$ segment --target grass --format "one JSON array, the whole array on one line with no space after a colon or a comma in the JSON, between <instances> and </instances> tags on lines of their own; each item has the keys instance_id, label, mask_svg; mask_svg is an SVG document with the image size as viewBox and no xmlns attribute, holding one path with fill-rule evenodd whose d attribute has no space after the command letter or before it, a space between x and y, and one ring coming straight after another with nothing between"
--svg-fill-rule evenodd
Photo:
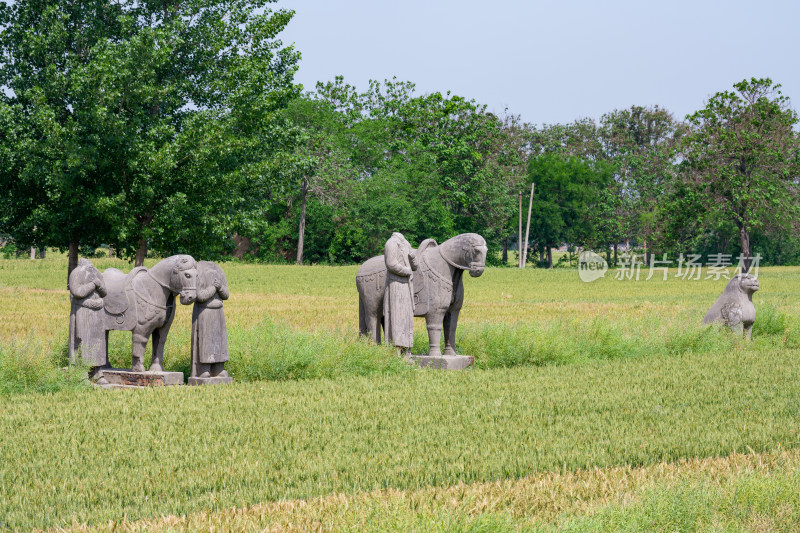
<instances>
[{"instance_id":1,"label":"grass","mask_svg":"<svg viewBox=\"0 0 800 533\"><path fill-rule=\"evenodd\" d=\"M622 325L626 322L654 318L663 323L697 324L725 287L726 280L688 281L672 277L663 282L657 274L651 280L629 281L614 280L611 270L606 277L589 284L582 283L575 269L545 270L541 269L489 268L481 278L465 277L465 305L459 320L464 324L501 323L505 324L602 319ZM358 329L358 311L355 279L356 267L303 266L281 266L226 263L225 267L231 290L231 299L225 304L228 322L242 328L251 328L268 318L304 331L316 330L352 333ZM69 306L66 284L66 262L63 256L52 253L44 260L0 260L0 297L4 301L13 300L15 305L0 308L0 340L27 334L33 329L40 338L52 339L65 324ZM770 267L760 271L761 290L754 297L759 310L765 303L796 319L800 317L796 304L800 291L797 285L800 267ZM186 329L191 319L191 307L179 305L174 330ZM128 272L132 266L118 259L93 259L100 270L113 266ZM424 323L418 318L416 331L424 333Z\"/></svg>"},{"instance_id":2,"label":"grass","mask_svg":"<svg viewBox=\"0 0 800 533\"><path fill-rule=\"evenodd\" d=\"M234 385L218 388L102 392L86 386L81 368L65 371L68 304L65 257L51 253L44 261L0 260L0 424L0 530L71 526L106 529L109 522L125 530L285 529L289 524L308 529L485 531L726 530L791 530L800 511L797 499L800 406L800 291L797 267L761 269L753 343L745 343L727 332L700 326L700 320L722 290L727 280L616 281L612 274L591 284L581 283L576 270L488 269L480 279L465 278L466 298L457 340L458 351L476 356L476 370L451 374L413 370L387 349L357 339L356 267L308 267L225 264L232 295L226 307ZM167 344L166 368L188 371L190 307L180 307ZM773 466L764 471L733 455L730 477L717 476L726 466L713 466L694 476L695 464L712 464L742 451ZM116 331L109 340L112 364L130 365L130 336ZM415 352L427 348L424 321L416 320ZM117 259L97 259L97 267L131 268ZM643 481L620 486L613 481L627 475Z\"/></svg>"},{"instance_id":3,"label":"grass","mask_svg":"<svg viewBox=\"0 0 800 533\"><path fill-rule=\"evenodd\" d=\"M525 477L535 473L617 466L641 466L684 458L719 456L750 449L761 453L800 445L800 351L769 351L623 359L541 369L532 367L456 373L418 372L387 376L244 384L220 388L138 391L86 391L20 395L0 399L0 515L6 528L18 529L155 516L242 507L262 502L393 488L407 490Z\"/></svg>"},{"instance_id":4,"label":"grass","mask_svg":"<svg viewBox=\"0 0 800 533\"><path fill-rule=\"evenodd\" d=\"M653 354L707 353L730 349L736 340L704 329L699 321L724 287L725 280L686 281L672 277L665 282L657 276L648 281L617 281L612 274L591 284L581 282L576 271L495 268L476 279L465 277L466 303L461 315L457 343L458 351L475 356L477 368L502 368L520 365L571 364L589 360L647 356ZM356 267L321 267L271 266L230 263L225 265L232 295L225 308L229 331L231 358L229 371L237 380L282 380L393 373L402 373L405 369L387 349L358 342L357 295L354 284ZM30 358L56 363L65 362L69 300L65 285L65 256L52 253L44 260L0 260L0 300L15 302L0 308L0 345L6 361L20 360L23 367ZM755 333L756 341L776 349L800 347L800 313L795 304L799 295L796 282L800 268L761 269L761 291L755 295L759 313ZM166 347L165 368L188 373L191 309L180 305ZM110 338L110 361L116 366L130 366L130 333L112 332ZM41 372L43 383L26 382L0 386L6 390L52 389L73 384L56 372ZM427 352L427 334L423 319L416 319L415 353ZM101 270L113 266L127 271L131 266L117 259L102 258L93 260ZM7 372L4 379L13 379L15 372Z\"/></svg>"},{"instance_id":5,"label":"grass","mask_svg":"<svg viewBox=\"0 0 800 533\"><path fill-rule=\"evenodd\" d=\"M529 531L544 532L571 531L738 531L797 532L800 516L800 453L794 449L770 453L735 453L725 457L683 460L639 467L616 467L542 473L517 479L405 491L387 489L351 495L337 494L309 500L289 500L210 512L137 521L123 520L94 526L78 525L67 529L76 533L115 531L119 532L248 531Z\"/></svg>"}]
</instances>

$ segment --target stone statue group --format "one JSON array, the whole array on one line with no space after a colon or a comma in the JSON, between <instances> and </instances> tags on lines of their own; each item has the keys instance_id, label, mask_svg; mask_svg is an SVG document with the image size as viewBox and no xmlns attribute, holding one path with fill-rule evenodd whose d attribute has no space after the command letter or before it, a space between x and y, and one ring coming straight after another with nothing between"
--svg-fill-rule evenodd
<instances>
[{"instance_id":1,"label":"stone statue group","mask_svg":"<svg viewBox=\"0 0 800 533\"><path fill-rule=\"evenodd\" d=\"M167 384L183 384L182 373L164 372L163 361L166 338L174 318L176 299L185 305L194 304L191 334L191 384L226 383L232 381L223 367L229 356L223 302L230 296L224 271L216 263L196 260L187 255L177 255L162 260L151 268L137 267L126 274L112 267L101 273L88 259L82 259L69 276L71 303L69 338L69 358L74 363L80 357L90 369L90 377L99 385L118 386L159 384L148 379L155 375L174 375ZM430 346L426 361L417 361L420 365L444 368L465 368L473 363L471 357L455 355L455 333L464 295L462 277L464 271L477 278L484 272L487 250L486 241L478 234L461 234L439 245L432 239L424 240L415 251L401 233L394 233L385 244L384 255L367 260L357 273L360 332L380 344L382 329L387 342L397 347L401 355L408 356L413 345L414 316L426 317ZM108 333L112 330L132 331L132 364L130 369L111 369L108 360ZM146 373L144 366L145 349L152 337L152 361Z\"/></svg>"},{"instance_id":2,"label":"stone statue group","mask_svg":"<svg viewBox=\"0 0 800 533\"><path fill-rule=\"evenodd\" d=\"M126 274L112 267L101 273L88 259L81 259L68 278L71 303L69 335L69 358L74 363L79 355L90 369L90 374L97 384L107 385L107 377L111 375L108 358L108 332L112 330L131 331L133 348L131 373L144 373L144 356L148 340L152 337L152 360L149 373L164 373L163 356L167 335L174 318L176 296L184 306L194 303L191 336L191 371L190 384L225 383L231 380L224 368L228 355L227 332L222 302L230 297L224 271L216 263L204 261L197 262L189 255L176 255L161 261L152 268L138 267Z\"/></svg>"},{"instance_id":3,"label":"stone statue group","mask_svg":"<svg viewBox=\"0 0 800 533\"><path fill-rule=\"evenodd\" d=\"M488 249L485 240L480 235L472 233L458 235L439 245L432 239L425 239L415 251L401 233L393 233L385 245L384 255L371 258L360 267L357 273L356 283L359 295L359 313L360 333L380 344L382 328L386 342L396 346L401 355L409 356L413 341L414 316L425 317L430 344L428 354L418 361L424 366L436 366L442 368L462 368L471 365L471 361L458 361L455 349L455 333L464 295L462 276L465 270L474 278L483 274Z\"/></svg>"},{"instance_id":4,"label":"stone statue group","mask_svg":"<svg viewBox=\"0 0 800 533\"><path fill-rule=\"evenodd\" d=\"M166 338L174 317L176 296L184 306L194 303L191 334L191 384L227 383L231 381L224 367L228 357L227 333L223 305L229 294L225 273L215 262L197 261L187 255L176 255L160 261L153 268L137 267L127 274L111 267L102 273L88 260L82 258L69 277L71 304L69 336L69 354L71 363L81 356L96 384L105 385L109 376L124 371L122 383L142 384L141 375L130 381L133 374L164 374L163 359ZM440 245L433 239L425 239L415 251L402 233L393 233L385 244L384 254L367 260L357 271L356 282L359 298L359 332L380 344L383 331L385 341L397 348L399 354L422 365L458 370L472 365L472 357L456 355L455 345L456 329L464 295L462 276L465 271L475 278L484 272L488 249L485 241L479 234L467 233L451 238ZM704 323L721 323L749 338L756 317L751 295L760 288L757 279L749 274L738 274L729 281L723 293L704 318ZM132 366L130 370L109 369L108 332L112 330L132 331ZM414 316L425 317L429 340L428 355L412 356ZM150 337L152 341L152 360L148 373L143 372L145 350ZM179 382L183 383L182 373L177 373Z\"/></svg>"}]
</instances>

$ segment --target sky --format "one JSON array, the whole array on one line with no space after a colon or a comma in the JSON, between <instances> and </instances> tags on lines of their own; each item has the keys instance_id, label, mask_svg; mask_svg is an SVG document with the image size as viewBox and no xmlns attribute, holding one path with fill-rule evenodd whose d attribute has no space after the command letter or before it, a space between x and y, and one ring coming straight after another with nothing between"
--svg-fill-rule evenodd
<instances>
[{"instance_id":1,"label":"sky","mask_svg":"<svg viewBox=\"0 0 800 533\"><path fill-rule=\"evenodd\" d=\"M506 109L532 124L566 123L584 117L599 119L605 112L637 105L660 105L680 119L703 107L709 97L748 77L767 77L783 85L782 92L793 100L793 108L800 109L800 2L769 0L752 1L670 0L606 1L472 0L279 0L272 8L292 9L297 13L279 38L286 44L293 44L303 54L296 80L312 91L317 81L330 81L337 75L364 91L369 80L393 78L415 82L418 94L449 91L487 105L490 112L501 113Z\"/></svg>"}]
</instances>

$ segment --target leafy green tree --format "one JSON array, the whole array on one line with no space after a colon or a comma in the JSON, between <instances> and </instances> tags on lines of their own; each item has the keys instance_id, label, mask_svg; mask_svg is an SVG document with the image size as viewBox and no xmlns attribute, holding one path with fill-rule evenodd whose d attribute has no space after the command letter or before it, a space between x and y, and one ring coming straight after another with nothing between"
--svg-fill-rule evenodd
<instances>
[{"instance_id":1,"label":"leafy green tree","mask_svg":"<svg viewBox=\"0 0 800 533\"><path fill-rule=\"evenodd\" d=\"M736 226L742 256L751 257L751 233L770 225L786 227L800 216L798 197L798 173L800 169L800 142L793 128L798 122L798 115L790 106L789 99L781 94L780 87L767 78L761 79L754 78L734 84L734 90L716 93L707 103L705 108L687 117L692 129L681 145L683 175L680 190L685 194L679 200L690 205L701 227L715 221L730 221ZM750 260L745 260L745 269L749 268Z\"/></svg>"},{"instance_id":2,"label":"leafy green tree","mask_svg":"<svg viewBox=\"0 0 800 533\"><path fill-rule=\"evenodd\" d=\"M596 237L595 233L598 220L604 213L596 211L601 200L601 195L613 178L613 168L603 161L590 162L581 160L575 157L556 154L544 154L530 160L528 179L536 184L536 192L533 203L531 233L533 240L546 251L548 268L553 266L551 249L565 243L580 245L592 242Z\"/></svg>"},{"instance_id":3,"label":"leafy green tree","mask_svg":"<svg viewBox=\"0 0 800 533\"><path fill-rule=\"evenodd\" d=\"M12 144L20 155L1 178L14 214L6 219L12 234L70 250L70 268L76 264L78 245L112 241L122 255L143 262L149 244L160 252L182 251L216 256L226 251L235 230L252 225L264 208L265 192L297 163L291 156L283 156L297 140L297 132L280 122L279 112L299 91L292 81L299 53L274 38L294 15L291 11L266 9L271 0L180 0L176 1L98 0L38 0L5 5L0 12L0 85L12 95L3 98L4 113L25 124L23 137Z\"/></svg>"},{"instance_id":4,"label":"leafy green tree","mask_svg":"<svg viewBox=\"0 0 800 533\"><path fill-rule=\"evenodd\" d=\"M352 191L357 175L357 166L353 164L352 152L349 150L346 129L352 121L347 115L338 112L331 103L306 95L291 102L285 112L287 118L304 132L303 142L298 144L295 150L298 161L296 179L292 182L293 186L287 192L290 200L296 196L299 188L300 203L296 263L303 264L308 197L315 198L317 205L329 206L335 210L352 197ZM332 210L325 209L329 214Z\"/></svg>"},{"instance_id":5,"label":"leafy green tree","mask_svg":"<svg viewBox=\"0 0 800 533\"><path fill-rule=\"evenodd\" d=\"M114 185L107 161L96 158L103 140L75 115L87 115L84 101L90 97L80 85L80 73L91 63L90 50L121 32L119 6L106 2L61 2L42 0L0 5L0 115L4 123L2 138L5 163L0 173L0 193L3 211L3 230L24 246L35 245L57 246L70 251L70 269L76 265L79 244L96 245L109 236L109 194L114 194Z\"/></svg>"},{"instance_id":6,"label":"leafy green tree","mask_svg":"<svg viewBox=\"0 0 800 533\"><path fill-rule=\"evenodd\" d=\"M622 240L633 239L645 245L653 240L655 232L656 213L659 203L674 181L675 147L686 127L675 119L668 111L657 106L651 107L633 106L627 109L619 110L603 115L598 132L603 149L603 159L613 163L616 170L615 181L609 190L608 205L615 208L609 215L615 218L606 226L612 244L616 244Z\"/></svg>"},{"instance_id":7,"label":"leafy green tree","mask_svg":"<svg viewBox=\"0 0 800 533\"><path fill-rule=\"evenodd\" d=\"M317 85L316 98L340 115L340 120L330 122L336 127L325 129L324 143L335 148L327 154L339 154L332 159L349 163L348 176L326 180L341 183L333 197L347 193L348 202L340 202L339 227L360 227L359 232L347 231L353 238L332 240L372 254L379 251L391 231L402 231L414 243L428 237L443 239L459 232L474 231L482 233L496 246L512 226L507 222L513 211L516 187L509 185L522 177L524 164L520 154L525 142L508 142L514 138L513 129L520 127L486 112L483 106L459 96L439 93L415 96L413 83L392 80L382 83L371 81L368 89L362 93L339 77L334 81ZM353 257L360 260L355 253L329 250L329 258ZM335 176L335 169L321 167L317 180L324 175Z\"/></svg>"}]
</instances>

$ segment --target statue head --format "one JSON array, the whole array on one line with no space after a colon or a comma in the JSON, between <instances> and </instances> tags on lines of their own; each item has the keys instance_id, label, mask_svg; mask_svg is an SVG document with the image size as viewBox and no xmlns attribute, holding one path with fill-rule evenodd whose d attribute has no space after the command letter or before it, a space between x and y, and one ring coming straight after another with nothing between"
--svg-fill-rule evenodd
<instances>
[{"instance_id":1,"label":"statue head","mask_svg":"<svg viewBox=\"0 0 800 533\"><path fill-rule=\"evenodd\" d=\"M464 264L468 267L469 273L471 277L477 277L481 276L485 268L486 260L488 249L484 238L477 234L473 233L463 234L466 242L463 248L464 256Z\"/></svg>"},{"instance_id":2,"label":"statue head","mask_svg":"<svg viewBox=\"0 0 800 533\"><path fill-rule=\"evenodd\" d=\"M750 274L744 274L740 273L732 277L726 286L723 295L729 295L729 298L736 298L738 294L742 294L751 299L753 293L759 290L759 283L756 277Z\"/></svg>"},{"instance_id":3,"label":"statue head","mask_svg":"<svg viewBox=\"0 0 800 533\"><path fill-rule=\"evenodd\" d=\"M196 289L197 263L190 255L176 255L170 277L170 287L173 292L180 295L180 302L184 305L188 305L195 301L196 297Z\"/></svg>"},{"instance_id":4,"label":"statue head","mask_svg":"<svg viewBox=\"0 0 800 533\"><path fill-rule=\"evenodd\" d=\"M756 277L750 274L737 274L733 279L738 279L739 290L747 295L751 295L755 292L759 290L759 283Z\"/></svg>"},{"instance_id":5,"label":"statue head","mask_svg":"<svg viewBox=\"0 0 800 533\"><path fill-rule=\"evenodd\" d=\"M409 242L402 233L398 232L393 232L391 236L391 238L395 238L393 239L399 240L410 247L411 247L410 243Z\"/></svg>"},{"instance_id":6,"label":"statue head","mask_svg":"<svg viewBox=\"0 0 800 533\"><path fill-rule=\"evenodd\" d=\"M200 290L204 290L214 285L214 279L218 280L220 284L220 288L224 287L227 291L227 278L222 268L217 263L209 261L199 261L197 264L197 288Z\"/></svg>"}]
</instances>

